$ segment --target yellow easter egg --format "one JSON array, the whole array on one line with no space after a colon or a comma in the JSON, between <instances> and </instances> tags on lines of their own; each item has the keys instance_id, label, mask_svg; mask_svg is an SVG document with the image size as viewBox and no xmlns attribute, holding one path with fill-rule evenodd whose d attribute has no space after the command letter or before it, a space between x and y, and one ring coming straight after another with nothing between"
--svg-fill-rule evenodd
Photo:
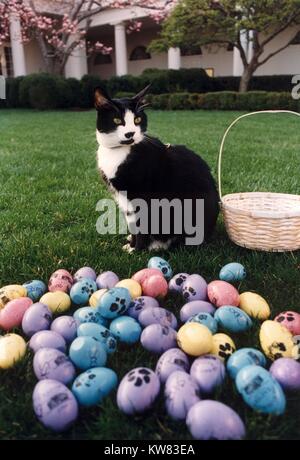
<instances>
[{"instance_id":1,"label":"yellow easter egg","mask_svg":"<svg viewBox=\"0 0 300 460\"><path fill-rule=\"evenodd\" d=\"M205 326L201 324L195 322L191 322L183 325L179 330L177 334L177 341L179 346L183 351L189 355L197 357L205 354L210 352L212 347L212 335L209 329Z\"/></svg>"},{"instance_id":2,"label":"yellow easter egg","mask_svg":"<svg viewBox=\"0 0 300 460\"><path fill-rule=\"evenodd\" d=\"M101 289L99 290L98 290L92 294L89 300L89 305L92 307L96 307L100 299L105 292L107 292L108 289Z\"/></svg>"},{"instance_id":3,"label":"yellow easter egg","mask_svg":"<svg viewBox=\"0 0 300 460\"><path fill-rule=\"evenodd\" d=\"M286 328L276 321L267 320L262 324L259 335L260 341L261 346L265 354L269 359L274 360L283 357L292 357L292 350L294 346L293 337L290 331Z\"/></svg>"},{"instance_id":4,"label":"yellow easter egg","mask_svg":"<svg viewBox=\"0 0 300 460\"><path fill-rule=\"evenodd\" d=\"M212 347L211 354L218 356L221 360L225 361L228 357L236 351L236 347L235 344L231 338L227 335L223 333L218 333L214 335L213 334L212 340L213 344Z\"/></svg>"},{"instance_id":5,"label":"yellow easter egg","mask_svg":"<svg viewBox=\"0 0 300 460\"><path fill-rule=\"evenodd\" d=\"M117 287L123 287L128 289L132 298L133 299L134 299L141 296L142 294L142 289L140 284L136 281L132 279L125 279L120 281L114 286Z\"/></svg>"},{"instance_id":6,"label":"yellow easter egg","mask_svg":"<svg viewBox=\"0 0 300 460\"><path fill-rule=\"evenodd\" d=\"M249 316L263 320L269 319L270 313L270 308L268 304L264 298L258 294L251 292L245 292L240 295L240 303L239 307L246 312Z\"/></svg>"},{"instance_id":7,"label":"yellow easter egg","mask_svg":"<svg viewBox=\"0 0 300 460\"><path fill-rule=\"evenodd\" d=\"M56 314L57 313L61 313L66 311L69 310L69 309L71 305L71 301L69 295L64 292L60 291L57 291L53 292L48 292L42 296L39 302L44 304L48 306L52 313Z\"/></svg>"},{"instance_id":8,"label":"yellow easter egg","mask_svg":"<svg viewBox=\"0 0 300 460\"><path fill-rule=\"evenodd\" d=\"M19 360L25 356L26 350L26 344L23 338L16 334L7 334L0 337L0 369L7 369L11 367Z\"/></svg>"},{"instance_id":9,"label":"yellow easter egg","mask_svg":"<svg viewBox=\"0 0 300 460\"><path fill-rule=\"evenodd\" d=\"M9 285L2 287L0 290L0 309L5 307L4 306L10 301L21 297L25 297L27 296L27 292L26 288L20 285Z\"/></svg>"}]
</instances>

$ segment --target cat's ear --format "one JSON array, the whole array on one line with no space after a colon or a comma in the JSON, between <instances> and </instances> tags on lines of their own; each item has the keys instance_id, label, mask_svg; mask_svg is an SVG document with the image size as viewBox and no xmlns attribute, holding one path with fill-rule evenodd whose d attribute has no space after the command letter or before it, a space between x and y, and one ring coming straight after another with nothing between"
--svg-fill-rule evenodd
<instances>
[{"instance_id":1,"label":"cat's ear","mask_svg":"<svg viewBox=\"0 0 300 460\"><path fill-rule=\"evenodd\" d=\"M108 108L112 106L114 106L114 104L111 100L107 93L103 88L98 87L95 89L94 96L94 100L96 109L99 110L104 108Z\"/></svg>"},{"instance_id":2,"label":"cat's ear","mask_svg":"<svg viewBox=\"0 0 300 460\"><path fill-rule=\"evenodd\" d=\"M142 110L148 105L144 99L144 97L148 91L151 86L151 84L148 84L145 88L135 95L132 99L136 104L138 109L141 110Z\"/></svg>"}]
</instances>

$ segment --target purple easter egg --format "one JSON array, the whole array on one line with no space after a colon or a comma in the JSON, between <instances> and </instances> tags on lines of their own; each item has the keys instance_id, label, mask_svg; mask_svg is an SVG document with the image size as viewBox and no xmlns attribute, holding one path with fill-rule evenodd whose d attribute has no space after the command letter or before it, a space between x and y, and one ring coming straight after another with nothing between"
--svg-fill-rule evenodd
<instances>
[{"instance_id":1,"label":"purple easter egg","mask_svg":"<svg viewBox=\"0 0 300 460\"><path fill-rule=\"evenodd\" d=\"M197 384L189 374L183 371L175 371L167 379L164 393L165 397L165 403L167 412L170 417L176 420L185 420L188 412L191 407L200 401L200 393Z\"/></svg>"},{"instance_id":2,"label":"purple easter egg","mask_svg":"<svg viewBox=\"0 0 300 460\"><path fill-rule=\"evenodd\" d=\"M147 350L151 352L160 354L166 351L171 348L174 348L178 345L176 340L177 334L175 330L167 326L163 326L160 324L151 324L144 329L141 335L141 343L143 347Z\"/></svg>"},{"instance_id":3,"label":"purple easter egg","mask_svg":"<svg viewBox=\"0 0 300 460\"><path fill-rule=\"evenodd\" d=\"M62 336L68 344L69 343L71 342L76 338L77 334L77 328L79 324L73 316L65 315L58 317L52 322L51 326L51 330L56 332Z\"/></svg>"},{"instance_id":4,"label":"purple easter egg","mask_svg":"<svg viewBox=\"0 0 300 460\"><path fill-rule=\"evenodd\" d=\"M186 280L189 275L190 274L184 273L179 273L175 275L174 275L170 281L169 282L169 291L181 293L184 281Z\"/></svg>"},{"instance_id":5,"label":"purple easter egg","mask_svg":"<svg viewBox=\"0 0 300 460\"><path fill-rule=\"evenodd\" d=\"M196 300L207 300L207 284L204 278L197 274L194 274L187 277L182 286L182 293L183 297L186 302L190 302Z\"/></svg>"},{"instance_id":6,"label":"purple easter egg","mask_svg":"<svg viewBox=\"0 0 300 460\"><path fill-rule=\"evenodd\" d=\"M295 360L291 358L280 358L273 362L270 368L270 372L273 377L277 380L284 390L289 391L293 391L300 390L300 363Z\"/></svg>"},{"instance_id":7,"label":"purple easter egg","mask_svg":"<svg viewBox=\"0 0 300 460\"><path fill-rule=\"evenodd\" d=\"M44 330L45 331L40 331L34 334L30 339L29 346L35 354L40 348L54 348L64 352L66 351L66 344L65 340L61 335L54 331Z\"/></svg>"},{"instance_id":8,"label":"purple easter egg","mask_svg":"<svg viewBox=\"0 0 300 460\"><path fill-rule=\"evenodd\" d=\"M145 309L151 307L155 308L160 306L159 305L158 301L154 298L149 296L141 296L134 299L134 300L127 311L127 315L128 315L135 319L138 319L139 314Z\"/></svg>"},{"instance_id":9,"label":"purple easter egg","mask_svg":"<svg viewBox=\"0 0 300 460\"><path fill-rule=\"evenodd\" d=\"M144 412L151 408L160 391L160 382L156 374L151 369L140 367L141 368L136 368L127 373L122 380L118 388L117 395L117 405L121 411L128 415L139 414Z\"/></svg>"},{"instance_id":10,"label":"purple easter egg","mask_svg":"<svg viewBox=\"0 0 300 460\"><path fill-rule=\"evenodd\" d=\"M111 271L107 271L98 275L97 279L96 277L96 282L98 289L110 289L114 287L119 281L119 277L113 272Z\"/></svg>"},{"instance_id":11,"label":"purple easter egg","mask_svg":"<svg viewBox=\"0 0 300 460\"><path fill-rule=\"evenodd\" d=\"M225 375L225 367L222 361L217 357L213 355L205 355L196 359L193 363L190 370L190 374L194 379L197 383L200 390L201 394L209 394L213 392L224 381Z\"/></svg>"},{"instance_id":12,"label":"purple easter egg","mask_svg":"<svg viewBox=\"0 0 300 460\"><path fill-rule=\"evenodd\" d=\"M95 271L90 267L82 267L75 273L74 278L74 282L78 282L80 280L84 278L93 279L91 280L95 281L97 276Z\"/></svg>"},{"instance_id":13,"label":"purple easter egg","mask_svg":"<svg viewBox=\"0 0 300 460\"><path fill-rule=\"evenodd\" d=\"M208 314L214 315L216 309L215 308L212 304L206 301L197 300L186 303L181 309L180 312L180 318L182 322L186 322L189 318L199 313L205 312L206 313L210 313Z\"/></svg>"},{"instance_id":14,"label":"purple easter egg","mask_svg":"<svg viewBox=\"0 0 300 460\"><path fill-rule=\"evenodd\" d=\"M22 320L22 327L23 331L26 335L30 337L36 333L40 331L49 329L51 322L52 318L52 314L48 307L41 303L35 303L28 308L25 313Z\"/></svg>"},{"instance_id":15,"label":"purple easter egg","mask_svg":"<svg viewBox=\"0 0 300 460\"><path fill-rule=\"evenodd\" d=\"M75 377L75 369L72 363L68 357L62 352L56 349L50 348L40 348L36 353L33 360L33 364L34 372L38 380L50 379L55 380L67 385L73 381Z\"/></svg>"},{"instance_id":16,"label":"purple easter egg","mask_svg":"<svg viewBox=\"0 0 300 460\"><path fill-rule=\"evenodd\" d=\"M163 353L159 359L157 363L155 371L159 378L161 383L165 383L168 378L173 372L181 370L182 371L188 372L190 367L189 360L187 356L183 351L178 348L172 348Z\"/></svg>"},{"instance_id":17,"label":"purple easter egg","mask_svg":"<svg viewBox=\"0 0 300 460\"><path fill-rule=\"evenodd\" d=\"M149 326L151 324L160 324L164 326L172 327L173 329L177 329L177 320L173 313L163 308L159 307L151 307L143 310L138 316L138 320L143 327Z\"/></svg>"},{"instance_id":18,"label":"purple easter egg","mask_svg":"<svg viewBox=\"0 0 300 460\"><path fill-rule=\"evenodd\" d=\"M46 379L38 382L33 391L33 405L34 411L38 419L45 427L57 432L62 432L69 428L76 420L78 416L78 404L72 392L63 384L55 380Z\"/></svg>"},{"instance_id":19,"label":"purple easter egg","mask_svg":"<svg viewBox=\"0 0 300 460\"><path fill-rule=\"evenodd\" d=\"M191 434L196 440L207 440L211 439L216 440L239 440L245 437L245 427L243 422L237 413L228 406L220 402L209 400L204 400L195 404L189 411L187 416L186 423Z\"/></svg>"}]
</instances>

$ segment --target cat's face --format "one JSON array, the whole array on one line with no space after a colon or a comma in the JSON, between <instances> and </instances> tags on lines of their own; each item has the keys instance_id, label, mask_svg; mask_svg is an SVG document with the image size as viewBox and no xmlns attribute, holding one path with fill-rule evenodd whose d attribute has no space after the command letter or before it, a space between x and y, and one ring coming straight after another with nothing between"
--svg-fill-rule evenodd
<instances>
[{"instance_id":1,"label":"cat's face","mask_svg":"<svg viewBox=\"0 0 300 460\"><path fill-rule=\"evenodd\" d=\"M145 106L143 97L148 87L132 98L112 99L101 89L96 89L95 94L95 104L97 111L97 129L96 133L98 144L106 148L114 149L126 145L131 145L136 144L142 141L147 128L147 117L143 110Z\"/></svg>"}]
</instances>

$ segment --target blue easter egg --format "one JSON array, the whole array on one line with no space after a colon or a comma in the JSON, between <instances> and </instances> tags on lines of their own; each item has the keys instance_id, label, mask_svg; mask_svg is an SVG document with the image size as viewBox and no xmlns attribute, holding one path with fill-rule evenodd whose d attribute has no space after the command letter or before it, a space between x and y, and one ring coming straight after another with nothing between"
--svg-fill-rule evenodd
<instances>
[{"instance_id":1,"label":"blue easter egg","mask_svg":"<svg viewBox=\"0 0 300 460\"><path fill-rule=\"evenodd\" d=\"M113 335L120 341L128 344L132 344L138 341L140 337L142 330L141 326L135 319L128 316L122 316L115 319L111 322L110 326L110 330Z\"/></svg>"},{"instance_id":2,"label":"blue easter egg","mask_svg":"<svg viewBox=\"0 0 300 460\"><path fill-rule=\"evenodd\" d=\"M160 270L166 279L169 280L172 278L173 273L172 269L170 265L167 261L160 257L151 257L148 262L148 268L154 268Z\"/></svg>"},{"instance_id":3,"label":"blue easter egg","mask_svg":"<svg viewBox=\"0 0 300 460\"><path fill-rule=\"evenodd\" d=\"M107 354L104 345L99 342L92 337L88 336L82 336L76 338L71 344L69 351L69 355L71 360L79 369L86 370L90 368L97 367L105 366L107 358Z\"/></svg>"},{"instance_id":4,"label":"blue easter egg","mask_svg":"<svg viewBox=\"0 0 300 460\"><path fill-rule=\"evenodd\" d=\"M28 297L34 302L38 302L39 299L46 293L47 289L47 287L43 281L39 280L31 280L23 284L23 287L25 287L27 291L27 297Z\"/></svg>"},{"instance_id":5,"label":"blue easter egg","mask_svg":"<svg viewBox=\"0 0 300 460\"><path fill-rule=\"evenodd\" d=\"M251 328L253 324L250 318L244 311L239 308L232 306L223 306L218 308L214 316L217 322L219 327L221 327L227 331L235 333L243 332Z\"/></svg>"},{"instance_id":6,"label":"blue easter egg","mask_svg":"<svg viewBox=\"0 0 300 460\"><path fill-rule=\"evenodd\" d=\"M113 319L120 315L124 314L127 310L131 304L132 300L128 289L123 287L116 287L109 290L101 296L97 305L97 311L105 318L109 319Z\"/></svg>"},{"instance_id":7,"label":"blue easter egg","mask_svg":"<svg viewBox=\"0 0 300 460\"><path fill-rule=\"evenodd\" d=\"M227 362L227 369L231 378L235 379L239 371L243 368L250 365L257 365L263 367L265 367L267 363L264 354L260 351L256 349L252 348L243 348L234 352L229 358Z\"/></svg>"},{"instance_id":8,"label":"blue easter egg","mask_svg":"<svg viewBox=\"0 0 300 460\"><path fill-rule=\"evenodd\" d=\"M219 274L219 276L220 280L228 282L241 281L246 278L246 272L245 268L242 264L234 262L223 266Z\"/></svg>"},{"instance_id":9,"label":"blue easter egg","mask_svg":"<svg viewBox=\"0 0 300 460\"><path fill-rule=\"evenodd\" d=\"M92 337L104 345L107 353L110 354L116 351L117 343L116 339L110 331L105 327L103 325L89 322L84 323L80 324L77 330L77 336L88 336Z\"/></svg>"},{"instance_id":10,"label":"blue easter egg","mask_svg":"<svg viewBox=\"0 0 300 460\"><path fill-rule=\"evenodd\" d=\"M204 325L205 326L214 334L217 332L218 328L218 324L215 318L210 314L205 312L202 312L197 314L190 317L187 321L188 322L196 322Z\"/></svg>"},{"instance_id":11,"label":"blue easter egg","mask_svg":"<svg viewBox=\"0 0 300 460\"><path fill-rule=\"evenodd\" d=\"M87 323L95 323L100 324L106 327L108 323L108 321L100 315L99 311L95 308L86 306L87 307L82 307L78 309L74 312L73 317L78 323L78 324Z\"/></svg>"},{"instance_id":12,"label":"blue easter egg","mask_svg":"<svg viewBox=\"0 0 300 460\"><path fill-rule=\"evenodd\" d=\"M87 304L90 297L94 292L98 289L96 283L93 279L89 278L82 278L71 287L70 293L70 297L72 301L75 305L83 305Z\"/></svg>"},{"instance_id":13,"label":"blue easter egg","mask_svg":"<svg viewBox=\"0 0 300 460\"><path fill-rule=\"evenodd\" d=\"M79 404L85 406L89 406L97 404L101 402L103 398L107 396L111 391L117 387L118 378L116 374L113 370L103 367L95 367L84 372L77 377L74 382L72 386L72 391L76 398Z\"/></svg>"},{"instance_id":14,"label":"blue easter egg","mask_svg":"<svg viewBox=\"0 0 300 460\"><path fill-rule=\"evenodd\" d=\"M286 398L280 385L267 370L259 366L253 365L242 368L237 374L235 382L237 389L242 396L244 401L254 410L260 412L268 414L281 415L285 411L286 403Z\"/></svg>"}]
</instances>

